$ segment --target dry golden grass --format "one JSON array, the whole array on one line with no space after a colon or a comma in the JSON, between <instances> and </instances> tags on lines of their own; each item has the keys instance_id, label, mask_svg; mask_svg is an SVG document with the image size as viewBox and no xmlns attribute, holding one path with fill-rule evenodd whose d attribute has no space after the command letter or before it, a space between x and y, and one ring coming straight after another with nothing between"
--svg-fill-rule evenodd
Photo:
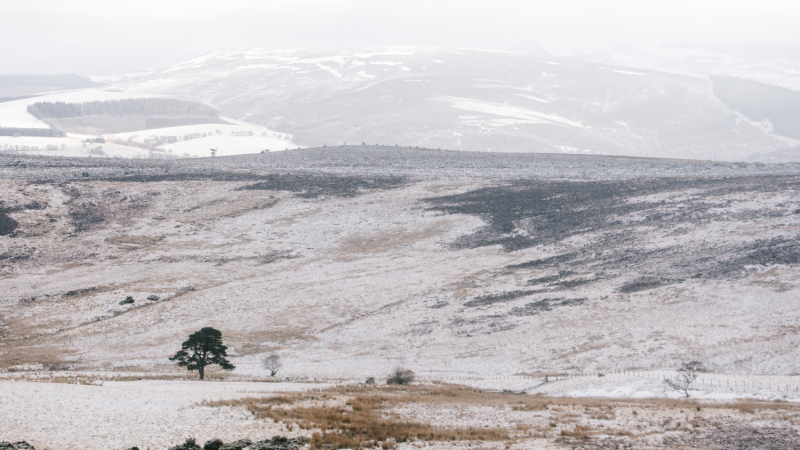
<instances>
[{"instance_id":1,"label":"dry golden grass","mask_svg":"<svg viewBox=\"0 0 800 450\"><path fill-rule=\"evenodd\" d=\"M332 394L343 394L337 391L361 391L357 393L348 392L344 404L331 402L332 398L325 394L314 395L300 394L203 403L208 406L243 406L259 420L269 419L275 422L286 424L290 430L295 427L313 432L311 440L311 449L363 449L379 447L386 449L394 448L396 443L415 441L500 441L509 439L508 431L496 428L458 427L435 427L431 425L401 418L387 410L399 404L429 401L446 401L456 399L452 390L444 390L439 394L444 398L436 399L437 393L425 389L355 388L332 389ZM311 404L302 406L296 405L303 402Z\"/></svg>"},{"instance_id":2,"label":"dry golden grass","mask_svg":"<svg viewBox=\"0 0 800 450\"><path fill-rule=\"evenodd\" d=\"M246 408L257 418L285 424L290 431L297 428L311 432L311 448L315 450L326 448L341 449L394 448L395 444L405 442L461 442L465 445L477 442L522 442L541 439L577 446L593 446L599 436L611 436L615 441L631 444L645 440L650 436L668 433L688 434L719 428L721 421L747 423L748 415L755 414L762 419L791 423L799 418L800 407L790 403L749 400L730 402L715 402L680 399L630 399L560 398L492 392L455 385L434 384L410 386L340 386L319 392L204 403L208 406L229 406ZM511 419L508 426L464 426L456 420L446 425L433 426L417 419L399 416L392 408L401 406L407 409L424 408L435 415L437 411L467 410L474 406L490 407L500 416Z\"/></svg>"}]
</instances>

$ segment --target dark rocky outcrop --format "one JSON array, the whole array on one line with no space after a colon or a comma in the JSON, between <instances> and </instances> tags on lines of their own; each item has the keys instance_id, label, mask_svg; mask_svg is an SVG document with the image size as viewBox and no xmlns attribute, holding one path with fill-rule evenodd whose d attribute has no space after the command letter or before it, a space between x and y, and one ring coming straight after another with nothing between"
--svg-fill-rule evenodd
<instances>
[{"instance_id":1,"label":"dark rocky outcrop","mask_svg":"<svg viewBox=\"0 0 800 450\"><path fill-rule=\"evenodd\" d=\"M6 442L0 442L0 450L36 450L33 446L24 441L19 441L14 443Z\"/></svg>"},{"instance_id":2,"label":"dark rocky outcrop","mask_svg":"<svg viewBox=\"0 0 800 450\"><path fill-rule=\"evenodd\" d=\"M307 440L306 438L289 438L281 436L275 436L270 439L254 442L249 439L245 439L239 440L226 444L220 439L209 440L203 445L202 450L296 450L303 446ZM182 444L170 448L169 450L201 450L201 447L196 444L195 440L190 438ZM1 450L5 447L0 447Z\"/></svg>"}]
</instances>

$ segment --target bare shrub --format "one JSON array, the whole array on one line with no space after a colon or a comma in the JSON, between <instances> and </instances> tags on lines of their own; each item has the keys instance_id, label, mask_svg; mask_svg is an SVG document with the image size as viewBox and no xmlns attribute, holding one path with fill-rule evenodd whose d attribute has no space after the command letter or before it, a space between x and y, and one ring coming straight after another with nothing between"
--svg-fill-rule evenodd
<instances>
[{"instance_id":1,"label":"bare shrub","mask_svg":"<svg viewBox=\"0 0 800 450\"><path fill-rule=\"evenodd\" d=\"M396 367L391 375L387 381L387 384L405 385L409 384L415 380L415 373L411 370L400 367Z\"/></svg>"},{"instance_id":2,"label":"bare shrub","mask_svg":"<svg viewBox=\"0 0 800 450\"><path fill-rule=\"evenodd\" d=\"M690 396L688 390L698 377L699 373L704 371L702 362L698 361L691 361L683 364L678 370L678 376L674 379L664 379L664 383L670 388L680 393L684 394L687 398Z\"/></svg>"},{"instance_id":3,"label":"bare shrub","mask_svg":"<svg viewBox=\"0 0 800 450\"><path fill-rule=\"evenodd\" d=\"M270 376L275 376L282 367L282 363L279 355L275 354L271 354L262 360L262 365L266 370L270 371Z\"/></svg>"}]
</instances>

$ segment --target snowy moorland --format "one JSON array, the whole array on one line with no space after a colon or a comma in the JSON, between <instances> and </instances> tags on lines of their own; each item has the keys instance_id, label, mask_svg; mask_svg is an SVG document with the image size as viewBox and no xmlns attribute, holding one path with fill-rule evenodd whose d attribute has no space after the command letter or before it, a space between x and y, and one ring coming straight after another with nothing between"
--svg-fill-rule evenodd
<instances>
[{"instance_id":1,"label":"snowy moorland","mask_svg":"<svg viewBox=\"0 0 800 450\"><path fill-rule=\"evenodd\" d=\"M492 391L527 392L523 394L482 394L442 405L419 396L393 404L391 417L410 418L441 428L470 426L485 430L473 440L458 438L456 447L479 442L487 448L557 448L574 445L636 445L642 448L711 448L728 438L744 444L759 436L790 448L796 440L796 401L800 399L798 317L800 165L731 163L596 156L462 152L393 147L344 146L227 157L166 160L0 155L0 370L0 440L26 439L40 448L167 448L189 437L262 440L278 434L310 437L313 430L259 416L258 401L240 399L377 379L381 382L396 365L414 369L424 384L447 382ZM207 383L179 380L171 357L190 333L208 325L221 331L235 370L215 373ZM691 409L660 381L687 360L702 360L708 370L692 389ZM280 354L288 384L264 383L263 356ZM313 407L347 407L348 391L328 391Z\"/></svg>"},{"instance_id":2,"label":"snowy moorland","mask_svg":"<svg viewBox=\"0 0 800 450\"><path fill-rule=\"evenodd\" d=\"M220 328L229 342L239 374L258 373L258 358L275 351L285 354L287 372L333 376L381 374L401 363L421 372L482 375L637 368L668 369L687 359L703 359L712 371L735 374L791 375L799 372L795 334L798 212L797 165L722 164L681 161L547 155L512 155L350 147L167 162L3 157L4 186L0 308L3 331L2 367L32 364L81 368L162 367L185 335L206 325ZM129 295L135 304L118 304Z\"/></svg>"}]
</instances>

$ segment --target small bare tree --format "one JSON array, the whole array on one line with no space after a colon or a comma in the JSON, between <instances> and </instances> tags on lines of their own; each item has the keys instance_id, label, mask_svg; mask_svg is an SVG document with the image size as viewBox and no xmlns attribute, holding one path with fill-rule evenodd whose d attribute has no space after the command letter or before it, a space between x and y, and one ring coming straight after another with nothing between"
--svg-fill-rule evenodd
<instances>
[{"instance_id":1,"label":"small bare tree","mask_svg":"<svg viewBox=\"0 0 800 450\"><path fill-rule=\"evenodd\" d=\"M387 384L393 384L404 385L409 384L415 380L415 373L411 370L400 367L396 367L391 375L387 381Z\"/></svg>"},{"instance_id":2,"label":"small bare tree","mask_svg":"<svg viewBox=\"0 0 800 450\"><path fill-rule=\"evenodd\" d=\"M701 361L691 361L683 364L678 370L678 376L674 379L667 378L663 381L668 387L680 393L684 394L687 398L690 396L688 390L695 381L700 373L705 370Z\"/></svg>"},{"instance_id":3,"label":"small bare tree","mask_svg":"<svg viewBox=\"0 0 800 450\"><path fill-rule=\"evenodd\" d=\"M264 368L270 372L270 376L275 376L280 369L282 368L282 364L279 355L275 354L272 354L263 359L262 364Z\"/></svg>"}]
</instances>

